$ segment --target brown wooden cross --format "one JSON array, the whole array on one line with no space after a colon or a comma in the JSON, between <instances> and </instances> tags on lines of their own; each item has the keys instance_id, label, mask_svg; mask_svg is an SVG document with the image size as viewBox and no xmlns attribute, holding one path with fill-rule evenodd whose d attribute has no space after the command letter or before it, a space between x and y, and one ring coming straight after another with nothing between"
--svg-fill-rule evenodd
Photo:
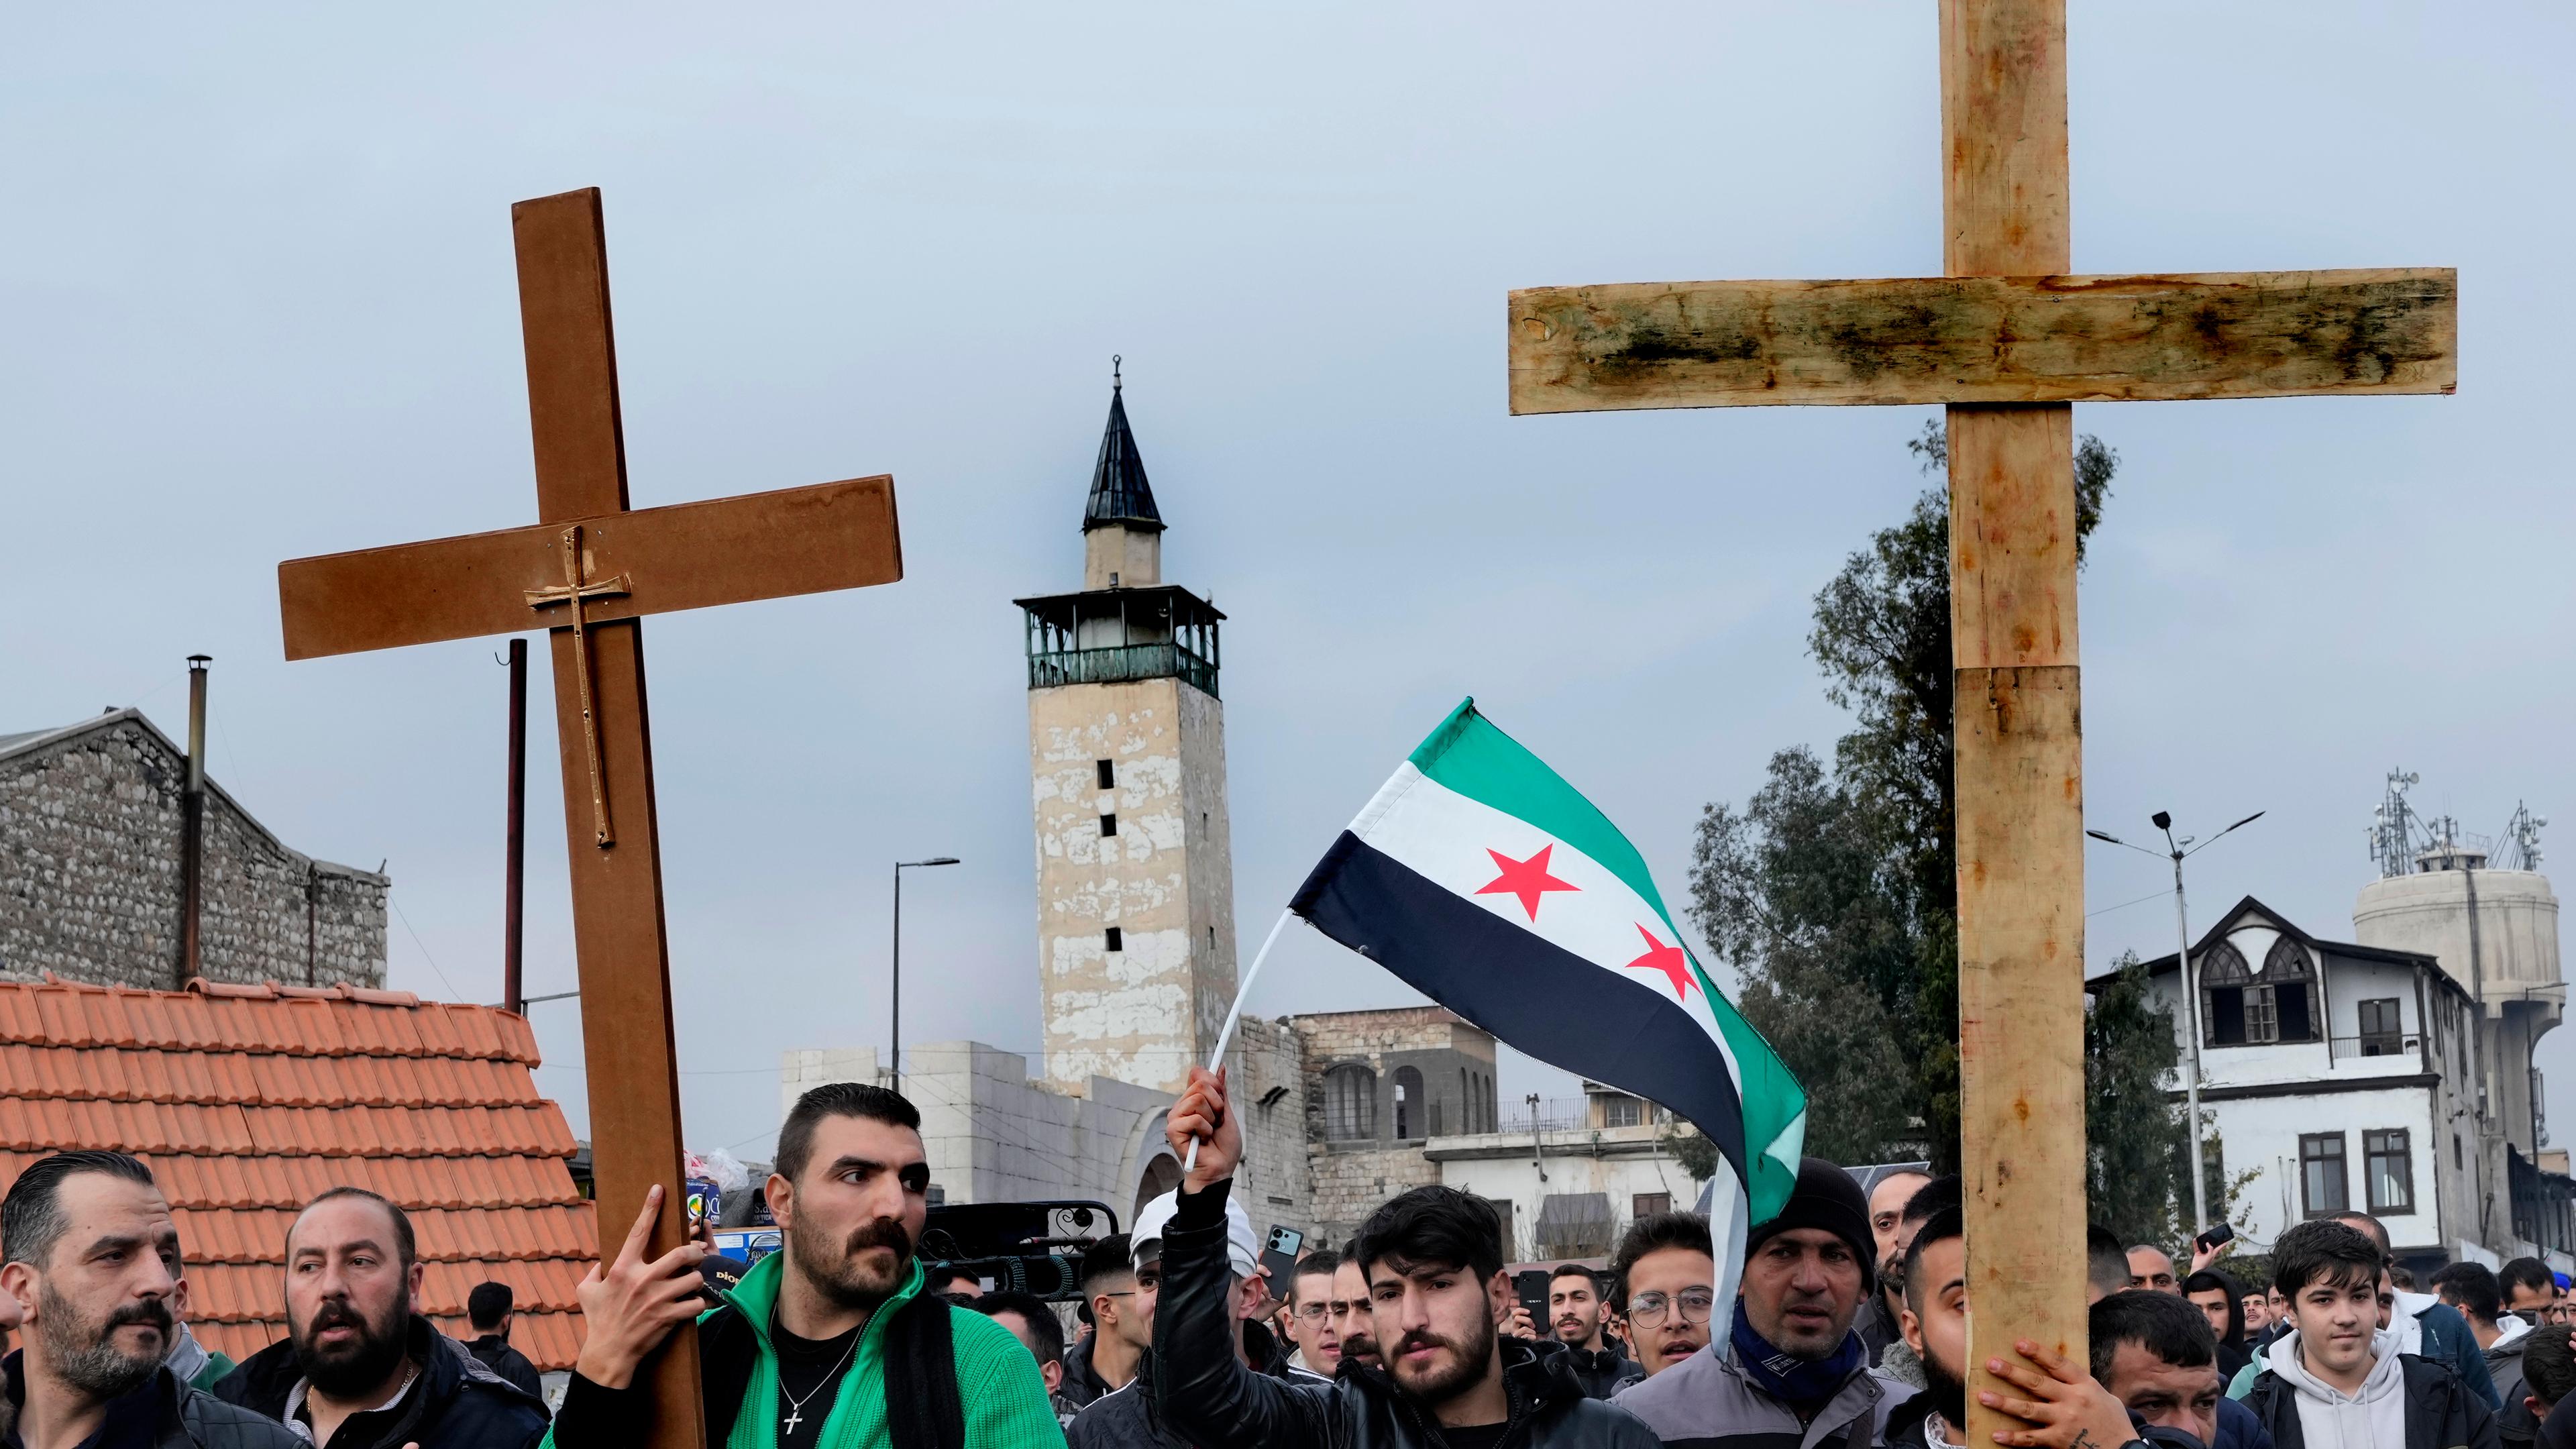
<instances>
[{"instance_id":1,"label":"brown wooden cross","mask_svg":"<svg viewBox=\"0 0 2576 1449\"><path fill-rule=\"evenodd\" d=\"M2022 1335L2084 1358L2083 877L2071 402L2451 391L2456 379L2456 276L2450 269L2070 277L2064 0L1942 0L1940 11L1946 278L1831 282L1721 282L1530 289L1509 297L1510 404L1513 412L1781 404L1948 404L1952 558L1962 1130L1972 1308L1970 1363L2005 1355ZM2006 1425L1971 1402L1973 1443Z\"/></svg>"},{"instance_id":2,"label":"brown wooden cross","mask_svg":"<svg viewBox=\"0 0 2576 1449\"><path fill-rule=\"evenodd\" d=\"M666 1186L652 1251L671 1248L682 1235L682 1141L639 618L646 614L894 582L902 573L892 479L883 476L629 512L599 192L589 189L518 203L513 211L540 521L535 526L285 562L279 572L286 652L290 660L544 627L550 629L597 1192L607 1242L656 1182ZM651 1367L657 1449L700 1449L704 1442L694 1338L680 1334Z\"/></svg>"}]
</instances>

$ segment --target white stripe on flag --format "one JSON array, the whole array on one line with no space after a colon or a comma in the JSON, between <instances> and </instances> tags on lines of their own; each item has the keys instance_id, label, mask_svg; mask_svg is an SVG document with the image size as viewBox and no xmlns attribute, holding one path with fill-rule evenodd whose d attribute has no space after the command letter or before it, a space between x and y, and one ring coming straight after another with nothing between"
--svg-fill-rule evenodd
<instances>
[{"instance_id":1,"label":"white stripe on flag","mask_svg":"<svg viewBox=\"0 0 2576 1449\"><path fill-rule=\"evenodd\" d=\"M1674 1000L1674 978L1643 959L1654 949L1679 947L1677 935L1643 897L1601 863L1523 820L1450 789L1406 762L1351 827L1365 843L1442 887L1573 954ZM1480 893L1505 873L1492 852L1526 863L1547 850L1546 875L1575 889L1550 889L1537 896L1535 922L1524 896L1502 891ZM1741 1083L1741 1071L1694 972L1677 1001L1725 1055L1729 1075Z\"/></svg>"}]
</instances>

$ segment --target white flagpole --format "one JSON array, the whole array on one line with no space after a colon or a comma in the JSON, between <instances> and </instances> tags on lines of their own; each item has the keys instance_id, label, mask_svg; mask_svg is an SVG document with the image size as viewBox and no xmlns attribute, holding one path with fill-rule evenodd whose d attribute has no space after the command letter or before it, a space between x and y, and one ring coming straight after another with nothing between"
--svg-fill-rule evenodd
<instances>
[{"instance_id":1,"label":"white flagpole","mask_svg":"<svg viewBox=\"0 0 2576 1449\"><path fill-rule=\"evenodd\" d=\"M1251 966L1240 982L1237 995L1224 1022L1208 1067L1211 1073L1219 1070L1249 992L1275 942L1294 915L1292 910L1284 910L1264 941ZM1185 1174L1194 1168L1200 1139L1193 1136L1183 1165Z\"/></svg>"}]
</instances>

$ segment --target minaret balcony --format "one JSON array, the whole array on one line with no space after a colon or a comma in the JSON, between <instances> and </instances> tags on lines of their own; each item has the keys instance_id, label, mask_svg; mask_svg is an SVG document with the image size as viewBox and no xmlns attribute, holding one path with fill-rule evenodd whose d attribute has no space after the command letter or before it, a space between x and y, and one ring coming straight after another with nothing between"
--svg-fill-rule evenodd
<instances>
[{"instance_id":1,"label":"minaret balcony","mask_svg":"<svg viewBox=\"0 0 2576 1449\"><path fill-rule=\"evenodd\" d=\"M1174 585L1145 588L1115 588L1014 600L1024 611L1030 689L1176 678L1217 699L1221 658L1220 625L1225 616L1206 601Z\"/></svg>"}]
</instances>

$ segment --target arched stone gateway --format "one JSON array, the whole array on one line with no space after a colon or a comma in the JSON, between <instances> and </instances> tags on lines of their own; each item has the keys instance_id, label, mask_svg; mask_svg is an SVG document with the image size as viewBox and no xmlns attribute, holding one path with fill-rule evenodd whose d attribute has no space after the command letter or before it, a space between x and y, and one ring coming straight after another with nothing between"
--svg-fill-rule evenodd
<instances>
[{"instance_id":1,"label":"arched stone gateway","mask_svg":"<svg viewBox=\"0 0 2576 1449\"><path fill-rule=\"evenodd\" d=\"M1146 1205L1159 1196L1177 1189L1182 1180L1182 1167L1167 1151L1151 1157L1142 1171L1132 1205L1134 1213L1141 1214ZM1130 1225L1136 1219L1131 1214Z\"/></svg>"}]
</instances>

